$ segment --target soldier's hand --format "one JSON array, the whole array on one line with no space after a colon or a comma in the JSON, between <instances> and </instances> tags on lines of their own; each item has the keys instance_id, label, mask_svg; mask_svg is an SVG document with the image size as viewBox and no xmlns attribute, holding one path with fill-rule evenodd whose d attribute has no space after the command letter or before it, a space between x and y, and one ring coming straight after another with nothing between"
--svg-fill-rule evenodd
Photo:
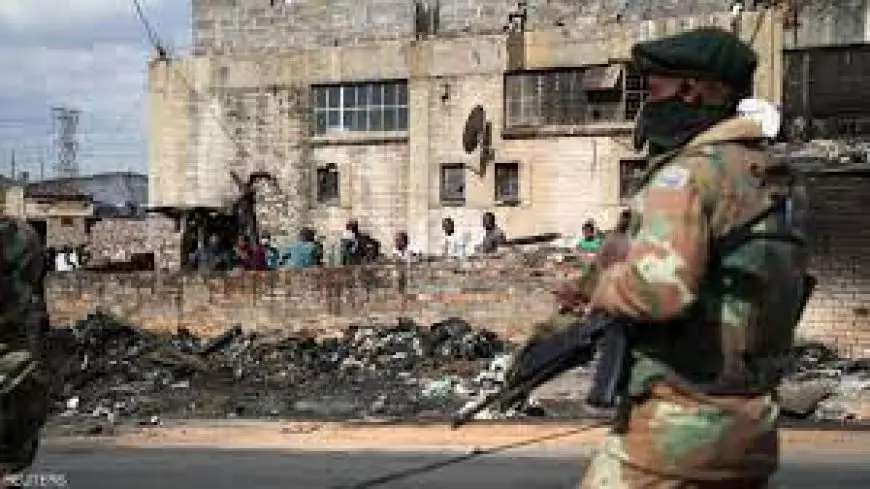
<instances>
[{"instance_id":1,"label":"soldier's hand","mask_svg":"<svg viewBox=\"0 0 870 489\"><path fill-rule=\"evenodd\" d=\"M578 284L567 282L557 288L554 292L560 312L577 314L582 313L585 309L585 304L587 301L582 292Z\"/></svg>"}]
</instances>

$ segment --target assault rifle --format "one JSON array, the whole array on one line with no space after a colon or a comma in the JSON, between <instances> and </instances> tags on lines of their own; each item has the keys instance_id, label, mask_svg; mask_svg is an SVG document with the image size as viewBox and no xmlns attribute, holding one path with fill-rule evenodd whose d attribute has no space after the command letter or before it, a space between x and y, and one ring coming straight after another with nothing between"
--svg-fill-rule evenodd
<instances>
[{"instance_id":1,"label":"assault rifle","mask_svg":"<svg viewBox=\"0 0 870 489\"><path fill-rule=\"evenodd\" d=\"M589 315L586 319L560 330L532 340L516 355L513 365L508 369L505 387L461 411L454 419L452 426L457 428L471 420L478 413L490 406L506 409L525 399L535 388L568 370L591 362L597 349L600 353L592 387L587 396L587 403L595 407L605 408L614 406L618 397L627 358L628 342L625 320L612 318L606 315L596 313Z\"/></svg>"}]
</instances>

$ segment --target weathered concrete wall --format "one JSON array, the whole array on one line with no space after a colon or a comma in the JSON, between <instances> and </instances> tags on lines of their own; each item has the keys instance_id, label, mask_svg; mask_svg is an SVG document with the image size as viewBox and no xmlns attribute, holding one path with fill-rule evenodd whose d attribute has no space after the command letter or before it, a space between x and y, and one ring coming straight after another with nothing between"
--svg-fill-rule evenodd
<instances>
[{"instance_id":1,"label":"weathered concrete wall","mask_svg":"<svg viewBox=\"0 0 870 489\"><path fill-rule=\"evenodd\" d=\"M300 225L308 223L322 232L338 232L344 219L355 216L381 241L389 241L395 229L407 228L416 247L430 250L440 235L440 219L449 214L464 228L476 228L483 210L495 211L509 235L554 231L574 235L585 218L596 217L606 226L613 220L618 208L619 157L629 154L630 121L595 127L546 128L519 140L504 131L504 73L510 69L541 69L596 65L627 58L628 48L637 40L653 38L702 25L730 25L730 16L722 15L634 23L614 23L592 26L578 32L560 29L540 30L516 37L499 34L430 39L424 41L388 40L298 51L288 50L282 55L216 56L154 64L152 71L152 121L151 190L152 204L221 205L237 195L228 172L270 171L279 178L279 190L266 187L258 211L265 230L276 236L293 235ZM409 130L395 133L341 133L311 137L309 88L311 84L406 79L409 87ZM517 206L499 206L494 199L494 173L491 165L483 175L466 174L466 205L443 207L438 198L441 165L471 161L461 150L461 133L470 108L482 104L493 129L494 162L517 162L520 167L521 203ZM779 100L781 31L773 16L745 16L739 32L753 41L761 59L756 91L761 97ZM333 162L340 166L343 194L338 208L315 204L312 182L316 165ZM308 3L295 3L302 13Z\"/></svg>"},{"instance_id":2,"label":"weathered concrete wall","mask_svg":"<svg viewBox=\"0 0 870 489\"><path fill-rule=\"evenodd\" d=\"M296 0L292 2L257 0L241 0L233 2L222 0L193 0L194 52L199 55L223 54L279 53L294 49L316 46L346 45L375 40L410 39L414 34L414 2L410 0L341 0L325 2L321 0ZM582 2L570 0L529 0L526 27L531 30L547 29L559 26L569 30L575 30L600 20L614 19L619 14L624 20L654 19L677 16L698 15L727 11L732 2L724 0L706 0L691 2L681 2L674 0L652 0L628 2L617 0L601 0ZM440 5L439 34L447 36L502 33L508 23L508 14L516 8L517 2L510 0L437 0ZM436 0L422 0L424 4L436 5Z\"/></svg>"},{"instance_id":3,"label":"weathered concrete wall","mask_svg":"<svg viewBox=\"0 0 870 489\"><path fill-rule=\"evenodd\" d=\"M789 29L785 37L786 48L799 48L823 46L858 44L870 41L870 3L866 0L839 0L835 2L793 2L799 6L797 26Z\"/></svg>"}]
</instances>

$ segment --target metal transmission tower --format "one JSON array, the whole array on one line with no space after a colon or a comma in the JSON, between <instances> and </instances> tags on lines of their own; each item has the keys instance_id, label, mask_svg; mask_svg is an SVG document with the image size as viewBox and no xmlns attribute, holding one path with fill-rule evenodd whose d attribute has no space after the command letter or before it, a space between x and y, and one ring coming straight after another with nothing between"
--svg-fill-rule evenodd
<instances>
[{"instance_id":1,"label":"metal transmission tower","mask_svg":"<svg viewBox=\"0 0 870 489\"><path fill-rule=\"evenodd\" d=\"M65 107L53 107L52 112L55 123L55 143L57 154L57 160L55 169L57 177L64 178L70 178L78 175L78 165L76 160L78 151L78 143L76 138L78 126L80 111L78 110Z\"/></svg>"}]
</instances>

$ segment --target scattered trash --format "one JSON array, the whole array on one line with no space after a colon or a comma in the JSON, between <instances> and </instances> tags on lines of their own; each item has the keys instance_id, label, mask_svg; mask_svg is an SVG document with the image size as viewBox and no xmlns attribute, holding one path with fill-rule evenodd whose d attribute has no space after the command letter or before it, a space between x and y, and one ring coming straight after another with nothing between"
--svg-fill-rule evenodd
<instances>
[{"instance_id":1,"label":"scattered trash","mask_svg":"<svg viewBox=\"0 0 870 489\"><path fill-rule=\"evenodd\" d=\"M347 418L384 417L414 418L425 412L448 415L481 390L473 378L490 360L508 348L494 333L472 329L468 323L455 317L425 328L404 317L393 324L373 324L350 326L340 338L285 337L245 332L237 325L210 341L202 341L184 329L173 335L152 334L98 311L70 328L53 331L52 368L61 373L55 386L55 413L67 418L138 419L140 424L157 425L162 418L293 417Z\"/></svg>"},{"instance_id":2,"label":"scattered trash","mask_svg":"<svg viewBox=\"0 0 870 489\"><path fill-rule=\"evenodd\" d=\"M865 405L870 406L870 359L847 359L839 357L834 350L822 344L812 342L797 345L792 351L791 364L787 370L785 380L778 391L778 395L783 415L789 418L822 421L835 421L840 422L862 420L866 417L858 407Z\"/></svg>"},{"instance_id":3,"label":"scattered trash","mask_svg":"<svg viewBox=\"0 0 870 489\"><path fill-rule=\"evenodd\" d=\"M53 413L67 422L81 420L87 432L107 433L114 424L133 419L140 425L160 425L164 419L180 418L393 419L443 419L501 387L510 364L513 346L504 342L491 332L474 328L460 318L451 318L426 327L404 317L391 324L361 324L349 327L340 337L281 336L245 332L239 324L207 342L182 329L172 336L150 333L99 311L67 329L53 329L50 356L55 377ZM850 421L866 418L856 406L870 404L870 360L845 360L821 344L806 344L795 347L780 395L783 415L797 419ZM478 419L499 419L530 416L569 417L586 415L581 387L569 397L546 397L545 389L506 412L482 411ZM577 374L580 385L592 372L586 369Z\"/></svg>"}]
</instances>

